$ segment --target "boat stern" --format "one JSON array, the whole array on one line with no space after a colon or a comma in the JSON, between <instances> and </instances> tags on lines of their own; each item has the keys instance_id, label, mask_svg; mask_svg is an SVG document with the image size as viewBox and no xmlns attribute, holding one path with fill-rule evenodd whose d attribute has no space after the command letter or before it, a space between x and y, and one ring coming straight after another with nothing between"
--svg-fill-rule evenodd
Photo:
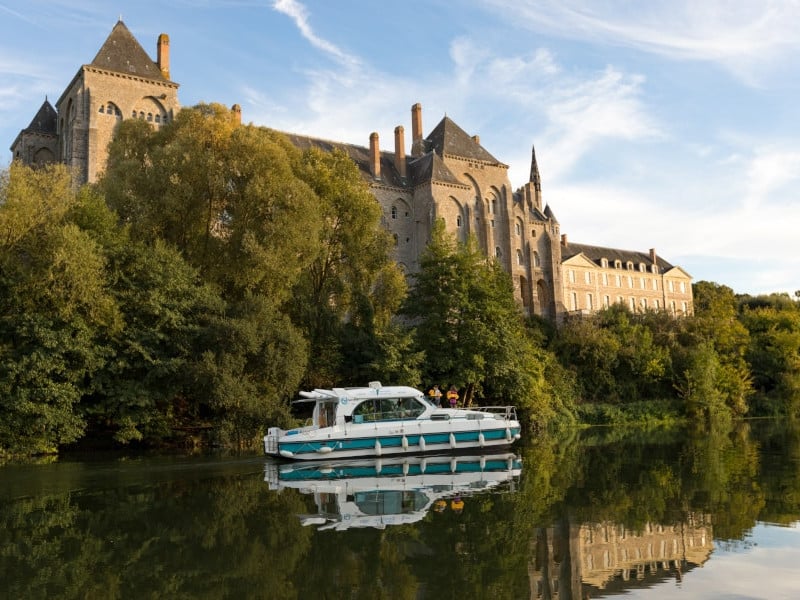
<instances>
[{"instance_id":1,"label":"boat stern","mask_svg":"<svg viewBox=\"0 0 800 600\"><path fill-rule=\"evenodd\" d=\"M279 456L279 439L287 432L277 427L272 427L268 429L267 433L264 437L264 446L265 454L275 456Z\"/></svg>"}]
</instances>

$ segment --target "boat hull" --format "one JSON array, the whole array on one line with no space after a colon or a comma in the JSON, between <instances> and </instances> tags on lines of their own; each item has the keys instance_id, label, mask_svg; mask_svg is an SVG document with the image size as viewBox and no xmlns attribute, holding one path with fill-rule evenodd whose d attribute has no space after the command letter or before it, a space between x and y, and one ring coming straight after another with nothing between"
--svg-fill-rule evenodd
<instances>
[{"instance_id":1,"label":"boat hull","mask_svg":"<svg viewBox=\"0 0 800 600\"><path fill-rule=\"evenodd\" d=\"M517 421L488 420L488 425L481 421L482 428L469 427L469 423L450 422L448 428L426 429L425 424L415 424L386 428L370 427L368 431L356 431L335 427L304 431L285 431L275 428L270 429L264 440L266 454L293 460L318 460L322 458L356 458L411 455L461 450L502 448L510 445L520 438L521 428Z\"/></svg>"}]
</instances>

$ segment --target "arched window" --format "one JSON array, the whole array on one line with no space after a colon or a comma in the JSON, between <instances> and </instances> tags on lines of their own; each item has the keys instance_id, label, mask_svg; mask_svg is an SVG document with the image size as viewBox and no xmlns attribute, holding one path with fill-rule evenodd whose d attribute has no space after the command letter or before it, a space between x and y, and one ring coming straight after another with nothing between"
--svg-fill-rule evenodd
<instances>
[{"instance_id":1,"label":"arched window","mask_svg":"<svg viewBox=\"0 0 800 600\"><path fill-rule=\"evenodd\" d=\"M516 222L515 225L515 231L517 236L521 236L522 228L521 224L518 222Z\"/></svg>"},{"instance_id":2,"label":"arched window","mask_svg":"<svg viewBox=\"0 0 800 600\"><path fill-rule=\"evenodd\" d=\"M622 268L622 264L620 260L615 260L614 263L614 268Z\"/></svg>"},{"instance_id":3,"label":"arched window","mask_svg":"<svg viewBox=\"0 0 800 600\"><path fill-rule=\"evenodd\" d=\"M608 268L608 260L605 258L601 258L601 267L606 268Z\"/></svg>"},{"instance_id":4,"label":"arched window","mask_svg":"<svg viewBox=\"0 0 800 600\"><path fill-rule=\"evenodd\" d=\"M456 218L457 226L459 229L462 225L462 219L461 215L457 215L457 220Z\"/></svg>"},{"instance_id":5,"label":"arched window","mask_svg":"<svg viewBox=\"0 0 800 600\"><path fill-rule=\"evenodd\" d=\"M633 263L630 261L629 260L626 264L627 271L628 270L633 270L634 268Z\"/></svg>"},{"instance_id":6,"label":"arched window","mask_svg":"<svg viewBox=\"0 0 800 600\"><path fill-rule=\"evenodd\" d=\"M517 248L516 252L517 258L517 264L521 267L524 263L523 255L521 250Z\"/></svg>"},{"instance_id":7,"label":"arched window","mask_svg":"<svg viewBox=\"0 0 800 600\"><path fill-rule=\"evenodd\" d=\"M502 258L502 252L500 247L498 245L495 249L495 253L497 258Z\"/></svg>"},{"instance_id":8,"label":"arched window","mask_svg":"<svg viewBox=\"0 0 800 600\"><path fill-rule=\"evenodd\" d=\"M104 113L105 111L105 106L103 105L101 105L98 112L100 113Z\"/></svg>"},{"instance_id":9,"label":"arched window","mask_svg":"<svg viewBox=\"0 0 800 600\"><path fill-rule=\"evenodd\" d=\"M540 258L538 252L534 251L533 255L534 263L534 267L540 267Z\"/></svg>"},{"instance_id":10,"label":"arched window","mask_svg":"<svg viewBox=\"0 0 800 600\"><path fill-rule=\"evenodd\" d=\"M640 263L639 266L639 270L640 272L644 272L646 271L646 267L644 263Z\"/></svg>"}]
</instances>

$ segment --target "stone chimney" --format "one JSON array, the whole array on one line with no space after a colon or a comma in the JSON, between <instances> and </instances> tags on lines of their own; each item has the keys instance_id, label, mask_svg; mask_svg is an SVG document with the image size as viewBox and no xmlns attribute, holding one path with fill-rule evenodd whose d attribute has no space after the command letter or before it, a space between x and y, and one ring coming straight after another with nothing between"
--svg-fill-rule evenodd
<instances>
[{"instance_id":1,"label":"stone chimney","mask_svg":"<svg viewBox=\"0 0 800 600\"><path fill-rule=\"evenodd\" d=\"M241 108L239 104L234 104L231 108L232 117L237 125L241 125Z\"/></svg>"},{"instance_id":2,"label":"stone chimney","mask_svg":"<svg viewBox=\"0 0 800 600\"><path fill-rule=\"evenodd\" d=\"M473 135L472 138L475 143L479 145L480 145L480 139L479 135Z\"/></svg>"},{"instance_id":3,"label":"stone chimney","mask_svg":"<svg viewBox=\"0 0 800 600\"><path fill-rule=\"evenodd\" d=\"M411 109L412 131L412 148L411 153L413 157L421 156L424 152L422 133L422 108L420 103L415 103Z\"/></svg>"},{"instance_id":4,"label":"stone chimney","mask_svg":"<svg viewBox=\"0 0 800 600\"><path fill-rule=\"evenodd\" d=\"M161 33L158 38L157 45L157 64L163 76L168 80L170 80L169 40L169 36L165 33Z\"/></svg>"},{"instance_id":5,"label":"stone chimney","mask_svg":"<svg viewBox=\"0 0 800 600\"><path fill-rule=\"evenodd\" d=\"M370 134L370 149L369 153L370 159L370 171L374 179L380 179L380 160L379 137L377 131Z\"/></svg>"},{"instance_id":6,"label":"stone chimney","mask_svg":"<svg viewBox=\"0 0 800 600\"><path fill-rule=\"evenodd\" d=\"M650 258L651 262L655 265L657 265L657 258L656 251L653 247L649 250Z\"/></svg>"},{"instance_id":7,"label":"stone chimney","mask_svg":"<svg viewBox=\"0 0 800 600\"><path fill-rule=\"evenodd\" d=\"M567 234L562 234L561 237L561 244L563 247L567 247L568 245L568 239Z\"/></svg>"},{"instance_id":8,"label":"stone chimney","mask_svg":"<svg viewBox=\"0 0 800 600\"><path fill-rule=\"evenodd\" d=\"M402 179L406 179L406 159L404 147L404 129L401 125L396 127L394 131L395 139L395 166Z\"/></svg>"}]
</instances>

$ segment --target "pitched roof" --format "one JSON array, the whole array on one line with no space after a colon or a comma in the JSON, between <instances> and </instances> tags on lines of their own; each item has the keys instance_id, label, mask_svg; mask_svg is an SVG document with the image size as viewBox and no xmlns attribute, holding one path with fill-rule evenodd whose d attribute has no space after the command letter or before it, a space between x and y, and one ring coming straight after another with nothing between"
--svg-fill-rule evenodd
<instances>
[{"instance_id":1,"label":"pitched roof","mask_svg":"<svg viewBox=\"0 0 800 600\"><path fill-rule=\"evenodd\" d=\"M453 121L445 116L426 138L426 150L432 150L441 156L445 153L456 156L500 164L498 160L495 158Z\"/></svg>"},{"instance_id":2,"label":"pitched roof","mask_svg":"<svg viewBox=\"0 0 800 600\"><path fill-rule=\"evenodd\" d=\"M408 163L408 169L411 175L413 185L415 186L428 181L432 181L463 186L467 186L464 182L458 179L446 165L440 155L434 152L430 152Z\"/></svg>"},{"instance_id":3,"label":"pitched roof","mask_svg":"<svg viewBox=\"0 0 800 600\"><path fill-rule=\"evenodd\" d=\"M356 164L361 172L364 179L371 183L375 181L371 174L369 149L363 146L326 140L303 135L280 132L288 138L292 145L301 150L305 150L314 147L318 148L326 152L330 152L337 149L347 154ZM403 181L394 165L394 153L380 152L381 180L385 184L403 188L407 183Z\"/></svg>"},{"instance_id":4,"label":"pitched roof","mask_svg":"<svg viewBox=\"0 0 800 600\"><path fill-rule=\"evenodd\" d=\"M635 266L643 262L648 267L653 264L649 253L624 250L569 242L565 245L562 245L562 261L582 253L593 262L599 266L602 258L606 258L612 266L615 260L620 260L624 267L628 261L632 262ZM664 272L669 269L673 268L673 265L657 255L656 262L660 272Z\"/></svg>"},{"instance_id":5,"label":"pitched roof","mask_svg":"<svg viewBox=\"0 0 800 600\"><path fill-rule=\"evenodd\" d=\"M119 20L114 27L90 65L103 69L133 75L144 78L162 81L168 81L162 74L161 70L149 56L126 26L123 21Z\"/></svg>"},{"instance_id":6,"label":"pitched roof","mask_svg":"<svg viewBox=\"0 0 800 600\"><path fill-rule=\"evenodd\" d=\"M46 98L44 102L41 106L29 125L22 131L28 133L34 133L57 134L57 113Z\"/></svg>"}]
</instances>

